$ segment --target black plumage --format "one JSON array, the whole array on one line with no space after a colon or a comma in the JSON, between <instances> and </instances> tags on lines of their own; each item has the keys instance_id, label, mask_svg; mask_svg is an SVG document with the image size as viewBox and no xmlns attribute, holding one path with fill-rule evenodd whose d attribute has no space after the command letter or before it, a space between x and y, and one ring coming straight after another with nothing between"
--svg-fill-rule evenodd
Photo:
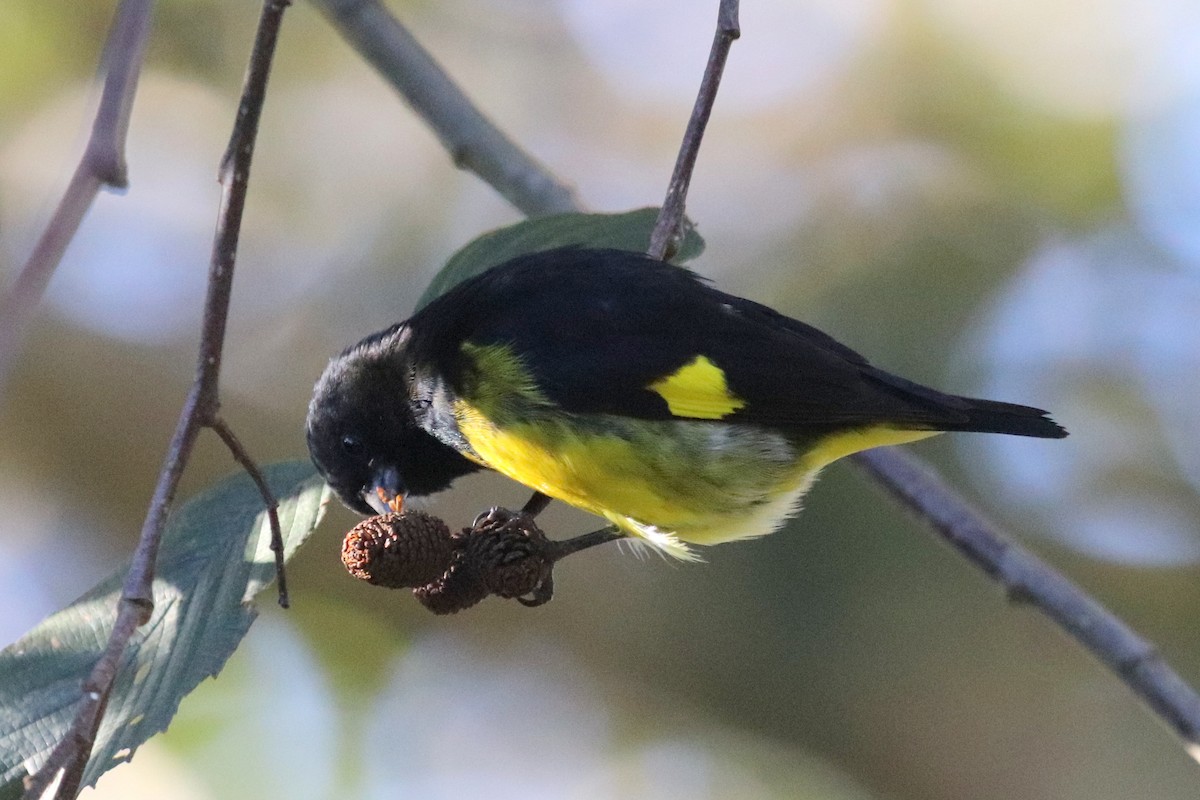
<instances>
[{"instance_id":1,"label":"black plumage","mask_svg":"<svg viewBox=\"0 0 1200 800\"><path fill-rule=\"evenodd\" d=\"M731 393L744 400L746 405L724 419L786 430L854 427L888 422L906 428L988 432L1054 438L1066 435L1040 408L946 394L873 367L864 357L813 327L754 302L719 291L689 270L634 253L614 250L565 248L519 257L455 287L412 318L413 354L453 380L465 366L459 344L506 345L518 354L539 387L557 407L580 413L612 414L650 420L674 418L663 397L648 387L702 353L724 372Z\"/></svg>"}]
</instances>

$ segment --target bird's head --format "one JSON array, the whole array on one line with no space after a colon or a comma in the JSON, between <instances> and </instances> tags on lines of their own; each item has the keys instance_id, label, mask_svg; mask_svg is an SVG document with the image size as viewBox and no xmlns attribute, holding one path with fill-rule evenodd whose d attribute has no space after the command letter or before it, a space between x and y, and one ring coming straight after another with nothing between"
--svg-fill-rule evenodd
<instances>
[{"instance_id":1,"label":"bird's head","mask_svg":"<svg viewBox=\"0 0 1200 800\"><path fill-rule=\"evenodd\" d=\"M315 386L307 417L307 442L314 464L345 505L364 516L398 511L405 497L428 495L447 488L455 478L479 468L424 430L415 419L410 402L413 371L407 353L409 330L402 324L368 337L332 360Z\"/></svg>"}]
</instances>

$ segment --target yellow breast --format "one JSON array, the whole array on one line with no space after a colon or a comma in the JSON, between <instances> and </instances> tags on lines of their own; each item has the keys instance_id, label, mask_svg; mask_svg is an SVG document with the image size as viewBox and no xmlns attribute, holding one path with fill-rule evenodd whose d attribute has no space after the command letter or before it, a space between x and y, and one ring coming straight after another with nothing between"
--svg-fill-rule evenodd
<instances>
[{"instance_id":1,"label":"yellow breast","mask_svg":"<svg viewBox=\"0 0 1200 800\"><path fill-rule=\"evenodd\" d=\"M626 531L679 558L693 557L684 542L706 545L772 532L795 510L798 501L815 474L783 436L760 430L692 421L646 421L617 417L571 417L565 414L528 423L498 425L467 403L458 400L455 411L460 431L486 465L529 487L604 518Z\"/></svg>"}]
</instances>

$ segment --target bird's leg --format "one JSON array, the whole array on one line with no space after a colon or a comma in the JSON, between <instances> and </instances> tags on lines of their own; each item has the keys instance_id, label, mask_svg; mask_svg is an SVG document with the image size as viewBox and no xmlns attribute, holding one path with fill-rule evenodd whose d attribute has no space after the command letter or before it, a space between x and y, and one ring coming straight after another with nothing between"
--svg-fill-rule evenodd
<instances>
[{"instance_id":1,"label":"bird's leg","mask_svg":"<svg viewBox=\"0 0 1200 800\"><path fill-rule=\"evenodd\" d=\"M542 580L525 596L516 597L517 601L528 607L537 607L550 601L553 596L553 575L550 567L565 557L589 548L623 538L626 535L613 526L602 529L561 541L544 539L542 555L548 568Z\"/></svg>"},{"instance_id":2,"label":"bird's leg","mask_svg":"<svg viewBox=\"0 0 1200 800\"><path fill-rule=\"evenodd\" d=\"M567 556L595 546L625 538L626 534L622 533L614 525L564 540L552 541L547 555L555 562Z\"/></svg>"},{"instance_id":3,"label":"bird's leg","mask_svg":"<svg viewBox=\"0 0 1200 800\"><path fill-rule=\"evenodd\" d=\"M534 515L548 504L552 499L538 492L521 511L515 512L496 506L478 515L472 523L471 530L478 531L485 528L523 531L528 535L532 535L545 542L540 547L540 556L551 564L571 554L626 537L614 525L564 540L551 540L546 538L534 521ZM532 505L535 511L530 511Z\"/></svg>"},{"instance_id":4,"label":"bird's leg","mask_svg":"<svg viewBox=\"0 0 1200 800\"><path fill-rule=\"evenodd\" d=\"M552 498L540 492L535 492L522 508L522 512L532 517L536 517L539 514L552 502Z\"/></svg>"}]
</instances>

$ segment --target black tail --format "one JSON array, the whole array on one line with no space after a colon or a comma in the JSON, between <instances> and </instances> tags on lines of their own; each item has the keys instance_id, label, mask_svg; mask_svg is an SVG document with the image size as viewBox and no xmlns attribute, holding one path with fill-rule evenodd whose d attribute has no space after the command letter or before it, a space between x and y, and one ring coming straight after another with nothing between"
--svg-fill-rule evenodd
<instances>
[{"instance_id":1,"label":"black tail","mask_svg":"<svg viewBox=\"0 0 1200 800\"><path fill-rule=\"evenodd\" d=\"M962 410L967 418L960 422L949 422L941 429L949 431L995 433L1055 439L1067 437L1068 432L1048 416L1048 412L1032 407L1004 402L962 397L955 397L965 406Z\"/></svg>"},{"instance_id":2,"label":"black tail","mask_svg":"<svg viewBox=\"0 0 1200 800\"><path fill-rule=\"evenodd\" d=\"M1069 433L1049 417L1047 412L1037 408L1011 403L949 395L875 368L867 367L863 374L907 406L903 421L916 427L947 431L995 433L1042 438L1065 438Z\"/></svg>"}]
</instances>

